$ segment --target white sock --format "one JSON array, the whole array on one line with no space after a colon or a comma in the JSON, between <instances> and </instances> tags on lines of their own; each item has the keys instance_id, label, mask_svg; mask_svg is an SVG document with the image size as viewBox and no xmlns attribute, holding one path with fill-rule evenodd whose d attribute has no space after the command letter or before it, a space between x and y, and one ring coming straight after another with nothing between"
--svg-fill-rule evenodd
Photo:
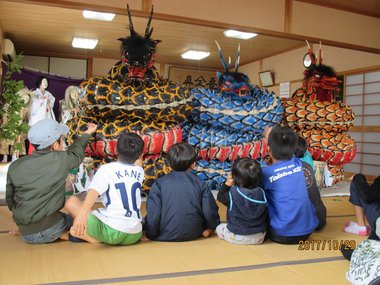
<instances>
[{"instance_id":1,"label":"white sock","mask_svg":"<svg viewBox=\"0 0 380 285\"><path fill-rule=\"evenodd\" d=\"M345 223L345 227L352 225L352 226L356 224L357 226L357 223L352 221L346 221Z\"/></svg>"},{"instance_id":2,"label":"white sock","mask_svg":"<svg viewBox=\"0 0 380 285\"><path fill-rule=\"evenodd\" d=\"M355 222L350 222L344 229L345 232L350 233L362 235L366 235L368 234L367 227L365 226L360 226Z\"/></svg>"}]
</instances>

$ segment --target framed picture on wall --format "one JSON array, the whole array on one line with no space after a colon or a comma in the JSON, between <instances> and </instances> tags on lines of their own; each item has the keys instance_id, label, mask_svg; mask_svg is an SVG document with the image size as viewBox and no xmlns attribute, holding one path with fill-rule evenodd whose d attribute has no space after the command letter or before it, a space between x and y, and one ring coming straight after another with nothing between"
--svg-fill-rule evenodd
<instances>
[{"instance_id":1,"label":"framed picture on wall","mask_svg":"<svg viewBox=\"0 0 380 285\"><path fill-rule=\"evenodd\" d=\"M261 82L261 86L266 87L272 86L274 85L274 81L272 73L268 70L268 71L259 72L259 77Z\"/></svg>"},{"instance_id":2,"label":"framed picture on wall","mask_svg":"<svg viewBox=\"0 0 380 285\"><path fill-rule=\"evenodd\" d=\"M218 81L216 73L217 73L217 70L207 69L203 69L183 67L170 66L169 71L168 78L173 81L177 83L181 84L189 88L202 88L217 89L218 85Z\"/></svg>"}]
</instances>

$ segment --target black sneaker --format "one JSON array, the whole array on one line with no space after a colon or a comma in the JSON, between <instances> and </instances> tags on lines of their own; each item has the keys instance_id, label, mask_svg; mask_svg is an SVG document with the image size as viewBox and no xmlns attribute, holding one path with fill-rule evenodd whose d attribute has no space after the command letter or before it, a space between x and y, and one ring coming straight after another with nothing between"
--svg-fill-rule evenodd
<instances>
[{"instance_id":1,"label":"black sneaker","mask_svg":"<svg viewBox=\"0 0 380 285\"><path fill-rule=\"evenodd\" d=\"M69 241L74 242L86 242L85 240L72 236L69 232L68 237Z\"/></svg>"}]
</instances>

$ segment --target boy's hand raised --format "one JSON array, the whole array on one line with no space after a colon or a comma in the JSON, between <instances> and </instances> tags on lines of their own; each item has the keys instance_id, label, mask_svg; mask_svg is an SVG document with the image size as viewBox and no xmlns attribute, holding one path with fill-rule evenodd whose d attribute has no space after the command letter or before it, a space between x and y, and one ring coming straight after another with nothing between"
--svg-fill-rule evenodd
<instances>
[{"instance_id":1,"label":"boy's hand raised","mask_svg":"<svg viewBox=\"0 0 380 285\"><path fill-rule=\"evenodd\" d=\"M87 129L84 133L91 135L96 131L97 127L97 125L92 123L88 123L87 125Z\"/></svg>"}]
</instances>

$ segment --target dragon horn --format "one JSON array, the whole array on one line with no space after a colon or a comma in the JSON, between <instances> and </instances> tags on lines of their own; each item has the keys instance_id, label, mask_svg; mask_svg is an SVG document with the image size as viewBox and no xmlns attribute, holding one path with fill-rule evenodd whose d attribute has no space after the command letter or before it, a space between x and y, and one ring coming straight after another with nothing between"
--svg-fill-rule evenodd
<instances>
[{"instance_id":1,"label":"dragon horn","mask_svg":"<svg viewBox=\"0 0 380 285\"><path fill-rule=\"evenodd\" d=\"M306 40L305 40L307 44L308 50L309 53L311 50L309 42Z\"/></svg>"},{"instance_id":2,"label":"dragon horn","mask_svg":"<svg viewBox=\"0 0 380 285\"><path fill-rule=\"evenodd\" d=\"M238 70L240 59L240 42L239 44L237 54L235 64L235 72L239 71Z\"/></svg>"},{"instance_id":3,"label":"dragon horn","mask_svg":"<svg viewBox=\"0 0 380 285\"><path fill-rule=\"evenodd\" d=\"M153 31L153 28L149 30L153 14L153 4L152 6L150 16L148 21L145 33L145 38L150 38L151 35Z\"/></svg>"},{"instance_id":4,"label":"dragon horn","mask_svg":"<svg viewBox=\"0 0 380 285\"><path fill-rule=\"evenodd\" d=\"M313 57L313 53L312 53L310 45L308 41L306 40L305 40L307 44L308 48L308 52L310 56L310 60L311 59L313 64L316 64L316 59L314 55Z\"/></svg>"},{"instance_id":5,"label":"dragon horn","mask_svg":"<svg viewBox=\"0 0 380 285\"><path fill-rule=\"evenodd\" d=\"M134 29L131 15L129 7L129 4L127 4L127 8L129 20L129 26L131 38L132 37L136 35L136 33Z\"/></svg>"},{"instance_id":6,"label":"dragon horn","mask_svg":"<svg viewBox=\"0 0 380 285\"><path fill-rule=\"evenodd\" d=\"M220 58L222 62L222 64L226 71L228 71L229 67L227 66L225 61L223 57L221 49L217 41L215 40L216 45L217 45Z\"/></svg>"}]
</instances>

